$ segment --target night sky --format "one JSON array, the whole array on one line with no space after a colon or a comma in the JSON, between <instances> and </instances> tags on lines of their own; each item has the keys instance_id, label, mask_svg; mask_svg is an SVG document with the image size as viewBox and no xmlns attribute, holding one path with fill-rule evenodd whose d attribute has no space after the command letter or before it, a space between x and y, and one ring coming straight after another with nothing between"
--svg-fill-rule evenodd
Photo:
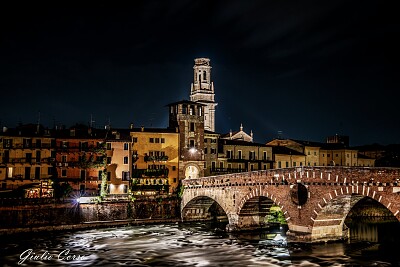
<instances>
[{"instance_id":1,"label":"night sky","mask_svg":"<svg viewBox=\"0 0 400 267\"><path fill-rule=\"evenodd\" d=\"M207 57L211 59L213 80L215 85L217 106L216 131L222 133L238 130L241 122L247 132L254 131L255 141L264 143L276 137L279 130L283 132L282 137L324 142L327 136L337 134L349 135L351 145L400 143L399 94L399 27L397 10L386 1L206 1L131 1L131 5L101 4L86 5L57 1L41 5L38 1L0 6L0 83L1 93L0 116L1 126L15 127L19 123L37 123L39 111L41 123L48 127L63 124L68 127L76 123L88 124L92 113L96 127L103 127L109 120L113 128L127 128L132 121L135 126L156 127L167 127L168 119L166 104L188 98L193 77L194 57Z\"/></svg>"}]
</instances>

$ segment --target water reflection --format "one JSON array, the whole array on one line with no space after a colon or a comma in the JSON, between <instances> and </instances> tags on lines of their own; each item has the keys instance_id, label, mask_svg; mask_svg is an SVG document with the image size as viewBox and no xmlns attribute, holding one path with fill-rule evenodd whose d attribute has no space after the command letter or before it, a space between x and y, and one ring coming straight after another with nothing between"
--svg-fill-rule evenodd
<instances>
[{"instance_id":1,"label":"water reflection","mask_svg":"<svg viewBox=\"0 0 400 267\"><path fill-rule=\"evenodd\" d=\"M42 255L47 251L49 255L53 255L53 259L27 259L22 266L63 266L67 265L76 266L90 266L94 265L109 266L123 265L130 266L392 266L396 266L400 262L398 253L391 253L400 243L384 243L388 240L379 237L388 233L388 225L360 226L353 222L351 235L353 240L346 243L306 244L286 244L285 229L272 232L249 232L237 234L229 234L220 231L213 225L206 225L202 223L161 225L126 227L64 233L24 236L2 239L0 261L5 266L16 266L22 252L30 248L37 255ZM57 255L66 250L70 250L70 255L85 255L84 260L74 260L58 259ZM391 229L398 232L398 223ZM366 241L360 241L365 237L370 239Z\"/></svg>"}]
</instances>

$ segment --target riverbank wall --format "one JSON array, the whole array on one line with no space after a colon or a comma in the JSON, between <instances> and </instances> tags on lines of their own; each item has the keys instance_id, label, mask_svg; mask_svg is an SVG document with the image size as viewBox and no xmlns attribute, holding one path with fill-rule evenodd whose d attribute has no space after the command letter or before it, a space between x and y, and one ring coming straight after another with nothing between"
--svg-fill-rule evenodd
<instances>
[{"instance_id":1,"label":"riverbank wall","mask_svg":"<svg viewBox=\"0 0 400 267\"><path fill-rule=\"evenodd\" d=\"M19 233L26 233L48 231L54 231L73 230L130 225L135 225L157 223L167 223L180 221L180 215L179 198L166 198L155 199L147 198L135 199L134 201L126 200L105 201L97 203L79 203L74 200L55 201L50 199L29 201L23 200L8 200L8 202L2 201L0 208L0 235Z\"/></svg>"}]
</instances>

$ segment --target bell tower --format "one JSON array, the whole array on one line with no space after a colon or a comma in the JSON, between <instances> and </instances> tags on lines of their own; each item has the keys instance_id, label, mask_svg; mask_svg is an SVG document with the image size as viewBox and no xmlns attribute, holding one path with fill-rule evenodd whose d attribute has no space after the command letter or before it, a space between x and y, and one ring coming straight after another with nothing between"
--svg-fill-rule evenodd
<instances>
[{"instance_id":1,"label":"bell tower","mask_svg":"<svg viewBox=\"0 0 400 267\"><path fill-rule=\"evenodd\" d=\"M194 68L194 81L191 85L191 89L190 100L194 102L200 103L204 105L204 129L215 132L215 109L217 105L215 101L214 85L211 81L211 72L210 59L206 58L196 58Z\"/></svg>"}]
</instances>

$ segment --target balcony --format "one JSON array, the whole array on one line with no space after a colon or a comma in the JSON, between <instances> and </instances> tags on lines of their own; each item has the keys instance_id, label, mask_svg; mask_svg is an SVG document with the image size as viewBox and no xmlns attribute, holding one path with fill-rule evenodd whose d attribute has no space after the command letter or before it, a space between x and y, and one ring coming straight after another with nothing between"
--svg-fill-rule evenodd
<instances>
[{"instance_id":1,"label":"balcony","mask_svg":"<svg viewBox=\"0 0 400 267\"><path fill-rule=\"evenodd\" d=\"M166 178L168 177L169 169L167 168L163 169L133 169L132 172L132 178L155 177L159 177Z\"/></svg>"},{"instance_id":2,"label":"balcony","mask_svg":"<svg viewBox=\"0 0 400 267\"><path fill-rule=\"evenodd\" d=\"M144 156L144 160L145 162L154 161L168 161L168 156L164 155L165 156L146 156L148 155Z\"/></svg>"},{"instance_id":3,"label":"balcony","mask_svg":"<svg viewBox=\"0 0 400 267\"><path fill-rule=\"evenodd\" d=\"M93 161L77 161L59 162L55 162L56 167L75 167L83 169L96 169L103 168L107 165L106 164L105 160L97 160Z\"/></svg>"},{"instance_id":4,"label":"balcony","mask_svg":"<svg viewBox=\"0 0 400 267\"><path fill-rule=\"evenodd\" d=\"M131 190L132 192L145 191L151 191L164 192L168 192L169 190L169 185L147 185L135 184L137 185L132 185Z\"/></svg>"}]
</instances>

